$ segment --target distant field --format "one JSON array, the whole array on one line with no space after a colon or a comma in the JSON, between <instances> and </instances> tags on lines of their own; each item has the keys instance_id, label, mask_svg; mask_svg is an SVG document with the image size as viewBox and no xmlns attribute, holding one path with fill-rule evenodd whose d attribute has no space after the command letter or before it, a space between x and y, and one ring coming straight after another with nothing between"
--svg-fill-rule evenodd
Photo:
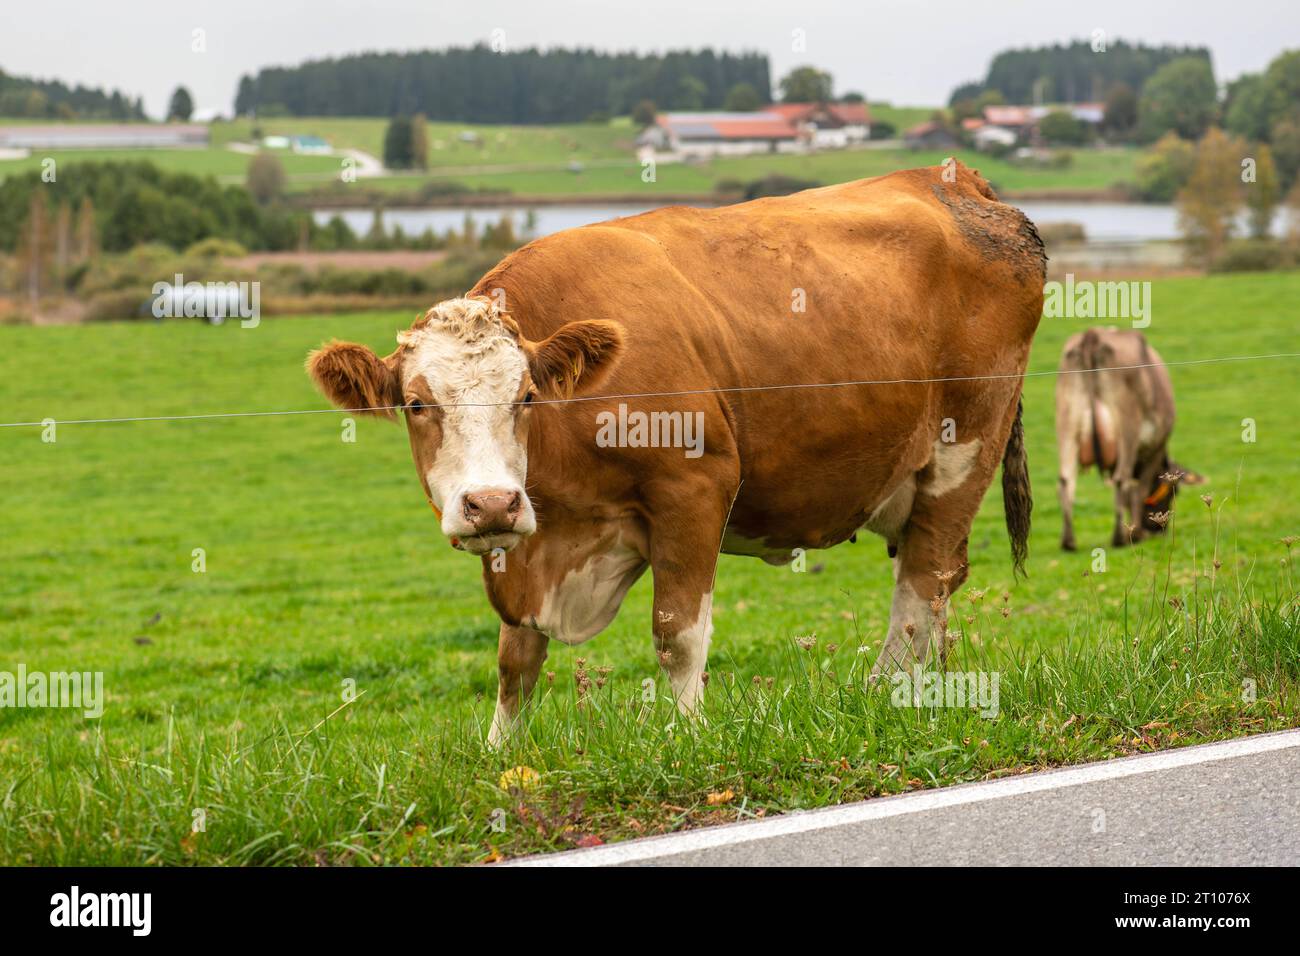
<instances>
[{"instance_id":1,"label":"distant field","mask_svg":"<svg viewBox=\"0 0 1300 956\"><path fill-rule=\"evenodd\" d=\"M572 124L541 126L498 126L464 123L429 122L430 162L433 167L558 163L576 159L632 159L636 131L627 120L601 124ZM263 135L312 135L321 137L337 149L354 148L381 157L387 120L376 118L271 118L252 121L244 119L212 125L214 146L233 141L252 141L252 125L257 125ZM458 138L465 132L479 137L479 142L469 143Z\"/></svg>"},{"instance_id":2,"label":"distant field","mask_svg":"<svg viewBox=\"0 0 1300 956\"><path fill-rule=\"evenodd\" d=\"M78 162L151 162L165 170L202 175L242 178L246 173L251 156L221 148L204 149L88 150L51 150L33 151L29 158L18 160L0 160L0 179L11 174L41 168L44 158L54 158L59 170L73 168ZM317 176L335 174L339 169L339 159L331 157L303 156L285 152L278 154L288 175L313 174Z\"/></svg>"},{"instance_id":3,"label":"distant field","mask_svg":"<svg viewBox=\"0 0 1300 956\"><path fill-rule=\"evenodd\" d=\"M644 192L650 198L657 193L712 192L721 180L748 182L775 173L826 185L879 175L900 169L939 164L952 154L977 169L1000 190L1100 190L1131 180L1137 155L1136 150L1074 151L1072 164L1066 169L1040 169L1023 167L972 151L952 151L855 149L822 152L810 155L772 155L719 159L703 164L659 164L654 183L642 183L640 166L634 163L614 168L586 168L577 174L563 169L521 172L480 172L447 177L474 187L508 189L519 194L623 194ZM404 177L370 181L369 185L384 189L411 189L421 180Z\"/></svg>"},{"instance_id":4,"label":"distant field","mask_svg":"<svg viewBox=\"0 0 1300 956\"><path fill-rule=\"evenodd\" d=\"M907 129L929 119L938 108L921 106L902 107L879 103L870 103L869 109L873 122L883 121L892 124L900 135Z\"/></svg>"},{"instance_id":5,"label":"distant field","mask_svg":"<svg viewBox=\"0 0 1300 956\"><path fill-rule=\"evenodd\" d=\"M795 156L771 154L688 164L660 164L653 183L642 182L642 169L634 156L635 129L626 118L605 124L570 124L554 126L493 126L453 123L430 123L431 168L428 172L359 179L363 189L413 194L429 181L458 182L473 188L505 190L521 195L589 197L694 193L711 194L723 180L748 182L773 173L828 184L888 173L896 169L940 163L949 153L941 151L854 149ZM1029 168L968 151L957 154L1003 190L1102 190L1134 179L1135 149L1074 150L1072 163L1064 169ZM206 150L70 151L49 153L62 164L71 165L80 160L147 160L165 168L222 177L225 182L242 180L250 157L226 148L231 142L251 142L254 122L242 119L212 124L212 147ZM380 156L386 121L378 118L268 118L256 121L262 135L316 135L338 149L357 149ZM305 191L324 187L341 172L339 157L297 155L277 150L288 175L290 190ZM875 116L895 123L900 130L931 115L930 107L872 107ZM17 161L0 161L0 178L13 171L39 168L43 155ZM464 132L477 136L475 143L461 140Z\"/></svg>"},{"instance_id":6,"label":"distant field","mask_svg":"<svg viewBox=\"0 0 1300 956\"><path fill-rule=\"evenodd\" d=\"M1002 673L1002 714L989 720L963 709L891 707L888 690L864 692L861 673L879 650L889 615L891 573L883 542L872 536L811 556L804 575L729 556L719 564L706 725L678 721L668 701L642 702L642 681L659 677L649 636L651 581L643 578L608 631L578 649L553 645L531 725L512 750L497 754L482 745L496 687L496 619L483 594L479 562L446 546L421 496L402 427L361 419L355 444L340 442L340 415L59 426L56 444L41 443L39 429L0 429L0 622L1 670L103 670L109 703L101 721L55 710L0 710L0 864L464 863L767 814L1292 726L1300 721L1300 620L1288 536L1300 534L1300 418L1295 415L1296 360L1173 367L1179 414L1173 453L1210 480L1177 498L1175 532L1132 549L1110 549L1110 492L1096 475L1081 476L1077 554L1060 553L1051 375L1026 380L1025 438L1036 497L1028 581L1012 580L998 484L990 490L970 537L971 580L955 601L956 667ZM324 408L301 368L307 350L336 335L387 351L411 314L366 314L265 321L255 330L182 321L0 329L0 416L5 421ZM1295 321L1300 272L1155 281L1150 339L1170 361L1300 350ZM1052 372L1065 338L1085 323L1044 319L1030 359L1030 372ZM576 671L612 666L608 686L578 704ZM538 771L537 787L502 789L502 772L523 764ZM1258 441L1242 442L1242 419L1257 422ZM1105 548L1109 568L1096 574L1092 548ZM192 572L194 548L205 548L206 573ZM361 696L346 705L340 694L350 679ZM192 832L195 810L205 811L205 830Z\"/></svg>"}]
</instances>

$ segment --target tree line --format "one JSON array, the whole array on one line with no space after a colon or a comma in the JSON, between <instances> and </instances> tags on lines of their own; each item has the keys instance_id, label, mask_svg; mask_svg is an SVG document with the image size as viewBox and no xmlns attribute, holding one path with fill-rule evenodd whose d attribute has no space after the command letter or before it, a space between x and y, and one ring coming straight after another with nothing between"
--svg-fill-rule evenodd
<instances>
[{"instance_id":1,"label":"tree line","mask_svg":"<svg viewBox=\"0 0 1300 956\"><path fill-rule=\"evenodd\" d=\"M1120 83L1139 94L1147 80L1165 65L1175 60L1189 57L1203 60L1208 68L1211 62L1208 48L1165 45L1152 47L1120 40L1081 41L1001 52L994 57L984 80L963 84L952 93L950 105L965 99L975 99L987 91L996 91L1004 102L1013 104L1098 102L1104 101L1112 88Z\"/></svg>"},{"instance_id":2,"label":"tree line","mask_svg":"<svg viewBox=\"0 0 1300 956\"><path fill-rule=\"evenodd\" d=\"M0 69L0 116L19 118L72 120L83 119L142 120L146 119L141 98L131 98L116 90L109 91L81 86L70 87L60 81L43 81L9 75Z\"/></svg>"},{"instance_id":3,"label":"tree line","mask_svg":"<svg viewBox=\"0 0 1300 956\"><path fill-rule=\"evenodd\" d=\"M717 53L709 49L658 54L610 53L584 49L540 51L535 49L497 52L482 44L473 47L409 53L373 53L307 62L296 67L272 67L241 78L234 108L238 115L386 116L424 114L431 120L528 124L583 121L597 117L628 114L639 101L650 100L661 109L689 110L722 108L730 91L739 84L749 84L766 103L771 97L768 57L758 53Z\"/></svg>"},{"instance_id":4,"label":"tree line","mask_svg":"<svg viewBox=\"0 0 1300 956\"><path fill-rule=\"evenodd\" d=\"M9 176L0 185L0 251L14 252L26 243L44 250L44 243L63 233L57 222L75 210L84 233L82 246L109 252L122 252L142 243L161 243L180 250L208 237L230 238L254 250L294 249L298 244L303 230L312 228L310 214L276 205L259 205L247 188L220 185L214 178L164 171L144 161L123 163L89 161L59 169L57 182L44 182L40 170Z\"/></svg>"}]
</instances>

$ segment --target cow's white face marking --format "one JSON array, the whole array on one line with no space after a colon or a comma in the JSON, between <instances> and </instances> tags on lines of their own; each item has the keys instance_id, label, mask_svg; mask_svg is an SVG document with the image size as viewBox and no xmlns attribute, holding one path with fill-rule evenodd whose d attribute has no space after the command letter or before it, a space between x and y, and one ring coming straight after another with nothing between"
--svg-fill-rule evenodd
<instances>
[{"instance_id":1,"label":"cow's white face marking","mask_svg":"<svg viewBox=\"0 0 1300 956\"><path fill-rule=\"evenodd\" d=\"M509 548L536 529L536 518L524 488L527 470L527 449L518 426L519 400L528 365L523 349L494 313L490 303L473 299L452 299L430 309L426 324L400 334L397 341L408 349L402 363L404 393L409 396L416 380L424 385L441 411L436 413L442 437L423 476L434 504L442 511L442 531L450 537L459 539L465 550L482 554L498 547ZM512 532L479 535L465 514L465 496L490 492L520 495L522 501Z\"/></svg>"},{"instance_id":2,"label":"cow's white face marking","mask_svg":"<svg viewBox=\"0 0 1300 956\"><path fill-rule=\"evenodd\" d=\"M982 443L978 437L965 444L947 443L940 440L935 441L933 454L931 462L932 472L928 480L923 483L922 490L927 494L937 498L962 486L972 469Z\"/></svg>"}]
</instances>

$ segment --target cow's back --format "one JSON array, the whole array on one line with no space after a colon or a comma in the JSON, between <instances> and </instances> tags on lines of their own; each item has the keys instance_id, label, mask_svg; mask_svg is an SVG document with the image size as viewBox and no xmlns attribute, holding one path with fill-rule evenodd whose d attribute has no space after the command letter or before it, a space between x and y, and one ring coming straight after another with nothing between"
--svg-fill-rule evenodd
<instances>
[{"instance_id":1,"label":"cow's back","mask_svg":"<svg viewBox=\"0 0 1300 956\"><path fill-rule=\"evenodd\" d=\"M599 390L603 394L685 393L587 403L567 417L574 442L590 441L594 416L623 402L631 408L706 415L705 443L710 454L736 459L742 486L736 509L740 521L768 527L776 517L807 527L810 515L835 510L824 536L844 534L904 475L924 466L944 416L1000 417L1009 396L1012 406L1041 311L1044 259L1041 241L1024 214L995 200L985 181L959 164L905 172L717 209L670 208L548 236L512 254L478 284L475 294L505 294L506 305L528 338L541 339L569 320L599 318L619 321L627 331L626 355ZM654 459L657 473L698 474L705 465L662 455ZM808 492L813 485L834 489L841 501ZM628 467L644 467L648 459L629 454ZM970 382L987 376L992 386Z\"/></svg>"}]
</instances>

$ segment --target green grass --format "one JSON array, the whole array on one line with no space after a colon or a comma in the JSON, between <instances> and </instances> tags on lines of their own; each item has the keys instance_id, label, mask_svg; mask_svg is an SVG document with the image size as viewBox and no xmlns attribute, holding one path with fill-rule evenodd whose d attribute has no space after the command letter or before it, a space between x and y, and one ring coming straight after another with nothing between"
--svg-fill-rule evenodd
<instances>
[{"instance_id":1,"label":"green grass","mask_svg":"<svg viewBox=\"0 0 1300 956\"><path fill-rule=\"evenodd\" d=\"M439 122L429 122L430 164L437 167L555 163L564 164L572 158L593 159L628 159L632 153L636 131L625 122L518 126ZM381 157L387 120L375 118L264 118L255 122L244 119L212 124L213 145L235 141L252 142L252 126L257 125L263 135L309 135L321 137L338 149L354 147ZM472 132L480 138L480 143L464 143L457 138L462 132Z\"/></svg>"},{"instance_id":2,"label":"green grass","mask_svg":"<svg viewBox=\"0 0 1300 956\"><path fill-rule=\"evenodd\" d=\"M893 125L899 136L909 128L929 120L936 111L937 107L913 106L896 106L886 103L870 103L869 108L872 122L887 122Z\"/></svg>"},{"instance_id":3,"label":"green grass","mask_svg":"<svg viewBox=\"0 0 1300 956\"><path fill-rule=\"evenodd\" d=\"M220 148L197 149L136 149L37 150L24 159L0 161L0 180L7 176L31 170L41 170L45 158L54 158L58 175L75 175L75 165L80 162L150 162L167 171L243 180L252 156ZM338 157L298 155L286 151L277 153L288 176L312 175L317 181L321 176L337 175L341 166Z\"/></svg>"},{"instance_id":4,"label":"green grass","mask_svg":"<svg viewBox=\"0 0 1300 956\"><path fill-rule=\"evenodd\" d=\"M58 427L57 443L41 443L39 429L1 429L0 671L103 670L109 705L98 722L70 711L0 709L0 863L455 863L567 846L586 835L608 840L1298 724L1300 629L1284 537L1300 531L1294 360L1172 368L1180 408L1174 455L1210 478L1211 510L1190 493L1179 499L1174 533L1131 549L1109 550L1106 574L1086 573L1110 532L1108 492L1093 475L1081 481L1077 555L1058 552L1051 376L1029 378L1024 401L1027 444L1037 500L1028 582L1012 581L996 483L971 532L971 581L956 600L957 666L1001 673L1000 716L987 720L965 710L893 708L887 686L869 694L860 685L887 623L891 575L883 544L873 536L809 558L821 571L799 575L739 557L721 560L715 596L716 622L704 727L676 720L666 700L642 704L642 681L659 678L649 636L650 576L638 584L609 630L578 650L555 645L528 729L505 754L482 745L495 691L495 619L482 593L478 562L447 547L421 498L402 428L364 419L355 444L341 442L338 414ZM334 335L386 348L408 315L367 314L208 327L190 322L0 329L0 421L323 407L300 369L306 350ZM1156 281L1151 339L1169 361L1295 350L1300 273ZM1062 341L1083 323L1045 319L1030 369L1054 369ZM501 773L522 764L541 774L536 787L501 790ZM574 676L612 666L607 683L579 704ZM1256 419L1258 442L1242 443L1241 420ZM191 571L194 548L206 550L206 574ZM206 831L192 835L193 810L206 811ZM1242 700L1243 679L1256 681L1258 700ZM802 651L793 639L814 634L817 647ZM345 681L361 695L344 705Z\"/></svg>"},{"instance_id":5,"label":"green grass","mask_svg":"<svg viewBox=\"0 0 1300 956\"><path fill-rule=\"evenodd\" d=\"M942 163L953 152L897 149L852 149L805 155L767 155L719 159L700 164L658 164L654 183L642 182L642 166L630 160L614 165L585 166L577 173L565 168L482 170L460 173L444 169L431 172L439 179L456 181L475 188L507 190L518 195L645 196L651 203L658 195L713 192L722 180L747 182L776 173L826 185L885 174L894 170ZM1076 150L1071 167L1062 170L1025 167L970 151L957 151L955 155L978 170L1000 190L1100 190L1131 180L1136 150ZM363 181L367 189L410 192L419 188L430 177L401 175ZM298 183L304 189L314 184Z\"/></svg>"},{"instance_id":6,"label":"green grass","mask_svg":"<svg viewBox=\"0 0 1300 956\"><path fill-rule=\"evenodd\" d=\"M430 122L431 166L429 173L359 180L366 189L412 193L431 180L459 182L474 188L505 190L524 196L646 196L648 201L668 193L711 193L722 180L750 181L775 173L828 184L879 175L898 169L940 163L948 154L942 151L872 150L828 151L806 156L767 155L721 159L701 164L660 164L654 183L643 183L641 166L634 157L635 129L624 119L602 124L568 124L548 126L504 126ZM96 150L43 152L23 160L0 161L0 176L38 168L48 154L68 168L79 160L147 160L170 170L218 176L236 182L245 175L250 156L227 149L231 142L252 142L253 121L242 119L211 124L211 148L190 150ZM958 155L976 167L1001 190L1048 189L1099 190L1133 180L1135 149L1087 150L1074 150L1072 165L1063 169L1033 169L967 151ZM262 135L316 135L338 149L357 148L380 157L386 121L378 118L273 118L256 121ZM338 157L301 155L280 151L291 191L320 189L341 171ZM927 117L932 109L872 107L875 114L899 123L899 131ZM460 142L459 133L475 132L480 142ZM581 172L571 172L570 162L581 164Z\"/></svg>"}]
</instances>

